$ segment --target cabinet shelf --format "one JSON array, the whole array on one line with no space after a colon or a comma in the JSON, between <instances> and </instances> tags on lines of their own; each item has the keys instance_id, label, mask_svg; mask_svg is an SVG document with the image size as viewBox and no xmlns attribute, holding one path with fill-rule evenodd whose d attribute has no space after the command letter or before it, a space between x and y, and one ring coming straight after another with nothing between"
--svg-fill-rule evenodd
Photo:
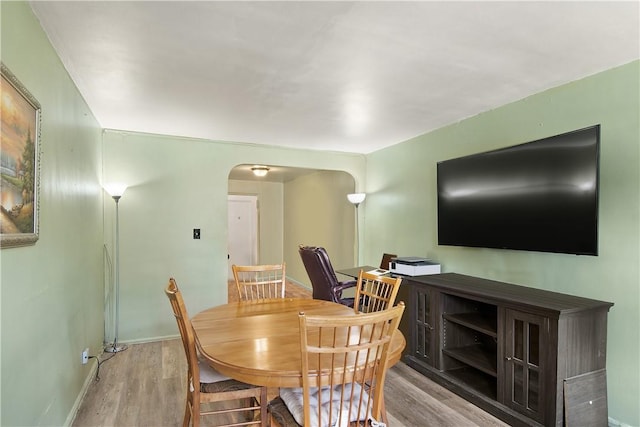
<instances>
[{"instance_id":1,"label":"cabinet shelf","mask_svg":"<svg viewBox=\"0 0 640 427\"><path fill-rule=\"evenodd\" d=\"M491 399L496 400L497 398L497 378L470 367L463 367L461 368L453 369L446 371L445 375L455 379L456 381L469 387L478 393Z\"/></svg>"},{"instance_id":2,"label":"cabinet shelf","mask_svg":"<svg viewBox=\"0 0 640 427\"><path fill-rule=\"evenodd\" d=\"M496 366L497 360L497 356L495 348L478 344L473 345L442 350L443 354L453 358L467 365L494 377L497 377L497 370Z\"/></svg>"},{"instance_id":3,"label":"cabinet shelf","mask_svg":"<svg viewBox=\"0 0 640 427\"><path fill-rule=\"evenodd\" d=\"M488 316L483 313L472 313L443 314L443 318L449 321L456 323L474 330L489 336L493 338L497 338L497 320L496 316Z\"/></svg>"},{"instance_id":4,"label":"cabinet shelf","mask_svg":"<svg viewBox=\"0 0 640 427\"><path fill-rule=\"evenodd\" d=\"M570 412L587 410L583 405L563 398L566 380L595 372L604 372L606 359L607 315L612 303L453 273L408 277L399 291L405 293L402 299L409 301L407 321L403 324L408 347L406 360L408 364L478 406L499 417L509 425L516 427L542 426L551 427L565 424L565 415ZM601 412L605 418L598 418L597 414L589 415L599 425L606 425L606 406ZM598 387L598 393L606 397L606 378Z\"/></svg>"}]
</instances>

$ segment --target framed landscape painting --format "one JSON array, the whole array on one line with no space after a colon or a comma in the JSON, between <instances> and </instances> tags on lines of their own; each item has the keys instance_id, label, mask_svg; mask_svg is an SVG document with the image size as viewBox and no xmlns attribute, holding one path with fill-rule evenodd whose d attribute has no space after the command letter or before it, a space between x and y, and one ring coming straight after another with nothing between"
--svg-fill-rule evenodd
<instances>
[{"instance_id":1,"label":"framed landscape painting","mask_svg":"<svg viewBox=\"0 0 640 427\"><path fill-rule=\"evenodd\" d=\"M34 245L38 239L38 231L39 164L40 124L41 107L38 102L10 71L4 64L0 64L1 72L0 179L0 248Z\"/></svg>"}]
</instances>

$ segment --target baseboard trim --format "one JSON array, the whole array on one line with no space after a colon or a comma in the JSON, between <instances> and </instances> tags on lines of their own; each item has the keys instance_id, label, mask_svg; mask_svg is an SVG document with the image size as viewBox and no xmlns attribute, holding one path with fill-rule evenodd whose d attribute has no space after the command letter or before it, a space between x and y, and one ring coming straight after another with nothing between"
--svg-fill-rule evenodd
<instances>
[{"instance_id":1,"label":"baseboard trim","mask_svg":"<svg viewBox=\"0 0 640 427\"><path fill-rule=\"evenodd\" d=\"M98 366L98 357L105 353L103 348L99 355L90 359L96 361L92 365L90 370L85 379L83 386L74 403L64 423L64 427L71 427L77 415L79 409L97 372ZM180 339L180 334L175 334L173 335L160 336L133 340L123 341L119 341L119 343L126 344L139 344L162 341L172 339Z\"/></svg>"},{"instance_id":2,"label":"baseboard trim","mask_svg":"<svg viewBox=\"0 0 640 427\"><path fill-rule=\"evenodd\" d=\"M608 417L608 427L632 427L628 424L620 422L615 419L611 417Z\"/></svg>"},{"instance_id":3,"label":"baseboard trim","mask_svg":"<svg viewBox=\"0 0 640 427\"><path fill-rule=\"evenodd\" d=\"M129 340L119 340L118 343L123 344L131 345L132 344L141 344L145 343L156 342L172 339L179 339L181 335L177 334L170 335L166 335L153 337L146 337L137 339ZM105 344L106 347L109 344Z\"/></svg>"},{"instance_id":4,"label":"baseboard trim","mask_svg":"<svg viewBox=\"0 0 640 427\"><path fill-rule=\"evenodd\" d=\"M290 277L287 276L286 281L301 287L310 291L312 291L312 288L306 284L290 278Z\"/></svg>"},{"instance_id":5,"label":"baseboard trim","mask_svg":"<svg viewBox=\"0 0 640 427\"><path fill-rule=\"evenodd\" d=\"M97 372L98 365L96 357L88 360L96 361L92 365L90 370L85 379L83 386L80 391L65 421L64 426L68 427L72 426L75 420L77 413L94 378Z\"/></svg>"}]
</instances>

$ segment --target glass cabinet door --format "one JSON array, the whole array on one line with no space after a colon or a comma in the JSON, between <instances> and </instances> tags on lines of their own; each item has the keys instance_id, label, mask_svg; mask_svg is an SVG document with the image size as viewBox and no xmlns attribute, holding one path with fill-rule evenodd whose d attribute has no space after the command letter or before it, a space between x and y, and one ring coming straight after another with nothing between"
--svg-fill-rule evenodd
<instances>
[{"instance_id":1,"label":"glass cabinet door","mask_svg":"<svg viewBox=\"0 0 640 427\"><path fill-rule=\"evenodd\" d=\"M434 367L435 332L433 320L432 297L432 293L427 289L416 288L414 292L415 315L413 333L414 347L414 357Z\"/></svg>"},{"instance_id":2,"label":"glass cabinet door","mask_svg":"<svg viewBox=\"0 0 640 427\"><path fill-rule=\"evenodd\" d=\"M505 387L506 405L540 422L544 422L543 418L544 412L543 404L544 394L543 374L544 370L542 353L545 349L547 318L513 310L506 310L505 347Z\"/></svg>"}]
</instances>

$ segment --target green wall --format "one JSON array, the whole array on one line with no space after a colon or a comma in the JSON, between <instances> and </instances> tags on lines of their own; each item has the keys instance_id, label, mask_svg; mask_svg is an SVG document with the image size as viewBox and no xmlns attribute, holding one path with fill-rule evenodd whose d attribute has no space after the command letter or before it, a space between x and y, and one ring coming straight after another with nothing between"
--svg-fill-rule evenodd
<instances>
[{"instance_id":1,"label":"green wall","mask_svg":"<svg viewBox=\"0 0 640 427\"><path fill-rule=\"evenodd\" d=\"M442 263L444 271L454 271L615 302L609 318L608 373L610 418L629 425L639 425L640 287L640 151L639 62L635 62L513 103L366 156L279 148L110 131L103 133L73 84L26 2L0 2L2 60L41 103L43 112L40 211L40 239L35 246L0 250L1 283L0 418L1 425L67 425L90 377L92 365L80 365L80 351L87 346L94 355L102 348L104 296L103 244L107 254L113 255L113 201L101 191L100 183L122 179L131 185L121 201L121 340L139 341L177 334L162 288L170 275L175 276L185 292L191 313L226 300L226 203L229 171L238 164L257 163L347 172L368 196L360 208L362 261L376 266L383 252L434 257ZM436 246L435 164L439 160L510 145L596 124L602 124L600 227L600 256L592 257ZM291 186L282 192L286 220L289 203L305 191ZM283 221L285 247L306 237L301 233L287 236L287 221ZM347 184L336 183L336 209L351 214L337 199ZM191 228L202 228L202 240L191 240Z\"/></svg>"},{"instance_id":2,"label":"green wall","mask_svg":"<svg viewBox=\"0 0 640 427\"><path fill-rule=\"evenodd\" d=\"M0 3L1 23L1 59L40 103L42 108L41 150L40 237L34 246L2 249L0 253L1 279L1 426L63 425L67 423L95 364L81 365L81 351L88 346L92 355L101 351L103 334L103 274L102 263L103 229L101 187L101 129L70 79L26 2L4 2Z\"/></svg>"},{"instance_id":3,"label":"green wall","mask_svg":"<svg viewBox=\"0 0 640 427\"><path fill-rule=\"evenodd\" d=\"M316 151L287 149L265 146L229 143L107 130L104 134L104 182L123 181L130 185L120 202L120 341L153 340L177 335L177 329L163 290L170 276L174 276L183 291L190 314L227 301L227 196L230 189L228 178L231 169L240 164L256 164L344 171L353 176L365 176L365 158L361 155ZM113 207L108 205L105 214L107 224L112 223ZM201 240L192 239L192 228L201 228ZM107 242L107 250L113 254L112 242Z\"/></svg>"},{"instance_id":4,"label":"green wall","mask_svg":"<svg viewBox=\"0 0 640 427\"><path fill-rule=\"evenodd\" d=\"M640 62L632 63L535 95L371 154L367 158L367 198L363 206L365 213L365 261L375 263L383 251L404 255L427 256L440 262L445 273L451 271L614 302L609 316L607 365L609 416L616 421L630 425L640 425L640 331L640 274L640 111L639 100ZM601 129L599 224L599 256L593 257L518 251L437 246L436 163L442 160L526 142L600 123Z\"/></svg>"},{"instance_id":5,"label":"green wall","mask_svg":"<svg viewBox=\"0 0 640 427\"><path fill-rule=\"evenodd\" d=\"M1 250L2 346L0 353L1 425L68 425L91 377L93 363L82 367L79 354L87 346L93 355L101 351L104 337L105 283L110 283L114 250L114 202L101 188L102 182L123 181L130 185L119 204L120 214L121 300L120 341L144 341L178 334L163 289L169 276L175 276L183 289L191 312L226 301L226 220L229 171L238 164L253 163L341 171L363 178L366 164L363 155L288 149L101 130L67 74L26 2L2 2L0 8L2 23L2 59L40 101L43 111L42 187L40 195L40 239L34 247ZM202 228L202 240L191 240L191 228ZM276 225L283 220L281 195L279 218L273 219ZM112 328L107 328L107 338L112 339ZM278 230L266 230L266 238ZM268 219L263 228L274 226Z\"/></svg>"}]
</instances>

